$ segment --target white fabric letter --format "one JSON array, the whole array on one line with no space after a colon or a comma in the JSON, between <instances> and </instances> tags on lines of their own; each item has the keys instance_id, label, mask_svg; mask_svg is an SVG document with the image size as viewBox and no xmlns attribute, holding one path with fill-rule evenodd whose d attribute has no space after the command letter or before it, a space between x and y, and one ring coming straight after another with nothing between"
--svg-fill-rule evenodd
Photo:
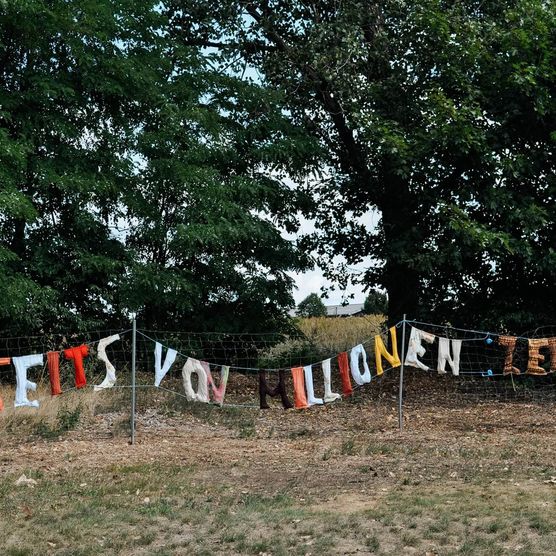
<instances>
[{"instance_id":1,"label":"white fabric letter","mask_svg":"<svg viewBox=\"0 0 556 556\"><path fill-rule=\"evenodd\" d=\"M162 350L162 345L156 341L155 350L155 386L159 386L162 380L170 369L175 360L177 355L176 351L172 349L168 349L164 363L161 368Z\"/></svg>"},{"instance_id":2,"label":"white fabric letter","mask_svg":"<svg viewBox=\"0 0 556 556\"><path fill-rule=\"evenodd\" d=\"M40 404L38 400L29 401L27 397L27 391L29 390L36 391L37 386L36 383L27 380L27 370L31 367L44 364L43 354L35 354L31 355L18 357L14 357L11 359L16 370L16 392L15 396L14 407L19 407L26 406L38 408Z\"/></svg>"},{"instance_id":3,"label":"white fabric letter","mask_svg":"<svg viewBox=\"0 0 556 556\"><path fill-rule=\"evenodd\" d=\"M407 354L405 360L405 365L417 367L423 370L428 370L429 368L418 359L423 356L426 351L425 347L422 346L421 341L424 341L431 344L435 341L435 335L425 332L414 327L412 327L410 335Z\"/></svg>"},{"instance_id":4,"label":"white fabric letter","mask_svg":"<svg viewBox=\"0 0 556 556\"><path fill-rule=\"evenodd\" d=\"M182 369L183 384L186 397L188 401L197 401L205 403L209 403L208 378L205 369L200 361L192 358L188 358ZM194 391L192 386L191 375L195 372L198 376L198 383L197 392Z\"/></svg>"},{"instance_id":5,"label":"white fabric letter","mask_svg":"<svg viewBox=\"0 0 556 556\"><path fill-rule=\"evenodd\" d=\"M315 398L313 378L312 367L313 366L309 365L308 366L304 366L305 384L307 395L307 401L309 406L316 405L321 405L324 403L322 398Z\"/></svg>"},{"instance_id":6,"label":"white fabric letter","mask_svg":"<svg viewBox=\"0 0 556 556\"><path fill-rule=\"evenodd\" d=\"M371 375L369 367L367 362L367 358L365 350L362 344L360 344L352 348L350 355L350 361L351 373L354 380L358 385L362 385L371 381ZM361 355L363 360L364 373L361 374L359 366L359 359Z\"/></svg>"},{"instance_id":7,"label":"white fabric letter","mask_svg":"<svg viewBox=\"0 0 556 556\"><path fill-rule=\"evenodd\" d=\"M459 376L460 355L461 351L462 340L451 340L451 347L453 358L450 354L450 339L441 337L439 338L438 361L437 369L439 374L446 374L445 366L447 360L452 370L453 376Z\"/></svg>"},{"instance_id":8,"label":"white fabric letter","mask_svg":"<svg viewBox=\"0 0 556 556\"><path fill-rule=\"evenodd\" d=\"M324 402L328 403L332 402L341 398L341 395L337 393L333 393L331 389L331 359L328 359L322 362L322 368L324 379L324 387L325 391L324 398Z\"/></svg>"},{"instance_id":9,"label":"white fabric letter","mask_svg":"<svg viewBox=\"0 0 556 556\"><path fill-rule=\"evenodd\" d=\"M116 371L113 365L109 360L106 354L106 347L116 341L120 340L119 333L102 339L99 341L97 349L97 357L105 363L106 371L106 376L100 385L94 385L94 391L111 388L116 384Z\"/></svg>"}]
</instances>

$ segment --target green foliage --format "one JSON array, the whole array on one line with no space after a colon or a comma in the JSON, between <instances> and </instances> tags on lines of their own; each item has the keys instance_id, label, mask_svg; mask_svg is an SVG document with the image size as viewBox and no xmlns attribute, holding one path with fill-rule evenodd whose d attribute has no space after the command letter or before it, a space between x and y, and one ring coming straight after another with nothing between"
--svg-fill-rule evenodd
<instances>
[{"instance_id":1,"label":"green foliage","mask_svg":"<svg viewBox=\"0 0 556 556\"><path fill-rule=\"evenodd\" d=\"M52 425L43 420L38 422L35 428L35 433L42 438L50 439L59 437L63 433L73 430L77 427L82 413L82 406L79 404L72 409L62 406L58 410L56 418L56 424Z\"/></svg>"},{"instance_id":2,"label":"green foliage","mask_svg":"<svg viewBox=\"0 0 556 556\"><path fill-rule=\"evenodd\" d=\"M276 345L270 348L265 350L260 354L258 366L262 368L276 369L281 368L289 368L301 365L305 365L313 362L328 356L326 351L320 346L315 343L313 339L300 337L288 338Z\"/></svg>"},{"instance_id":3,"label":"green foliage","mask_svg":"<svg viewBox=\"0 0 556 556\"><path fill-rule=\"evenodd\" d=\"M382 314L384 315L388 313L388 300L386 294L377 290L371 290L368 294L365 299L363 311L365 314L374 315L378 315Z\"/></svg>"},{"instance_id":4,"label":"green foliage","mask_svg":"<svg viewBox=\"0 0 556 556\"><path fill-rule=\"evenodd\" d=\"M315 293L311 293L297 305L297 315L300 317L319 317L326 316L327 312L326 307L323 302L319 295Z\"/></svg>"},{"instance_id":5,"label":"green foliage","mask_svg":"<svg viewBox=\"0 0 556 556\"><path fill-rule=\"evenodd\" d=\"M554 136L556 56L555 37L556 12L552 3L539 0L446 3L438 0L368 2L360 0L310 3L282 0L261 5L231 1L212 4L201 17L201 2L187 2L193 15L202 19L201 36L255 66L265 83L286 95L290 122L303 126L321 144L320 158L306 184L316 201L308 215L318 218L317 230L305 245L316 249L329 275L346 280L345 266L334 265L336 255L343 255L350 266L371 257L374 263L360 279L367 285L388 291L390 321L398 321L403 313L416 317L521 329L552 320L556 309L554 232L556 224ZM372 226L368 214L379 213L379 224ZM183 32L193 40L195 31Z\"/></svg>"},{"instance_id":6,"label":"green foliage","mask_svg":"<svg viewBox=\"0 0 556 556\"><path fill-rule=\"evenodd\" d=\"M186 330L264 330L287 326L286 311L293 306L291 277L286 272L306 269L309 259L278 232L278 225L292 233L296 228L295 207L304 200L300 192L291 191L284 179L302 171L315 143L283 116L282 95L236 77L225 59L198 46L186 45L178 34L179 20L174 12L155 1L56 1L47 3L31 0L24 2L4 1L0 7L0 55L3 70L0 79L0 296L11 301L0 306L0 328L23 332L105 327L122 321L133 310L144 325Z\"/></svg>"}]
</instances>

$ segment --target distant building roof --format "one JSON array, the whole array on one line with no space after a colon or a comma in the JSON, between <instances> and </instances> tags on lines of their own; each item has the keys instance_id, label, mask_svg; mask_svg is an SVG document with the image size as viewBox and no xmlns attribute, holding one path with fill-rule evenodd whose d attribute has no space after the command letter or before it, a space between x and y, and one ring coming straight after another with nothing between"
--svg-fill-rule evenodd
<instances>
[{"instance_id":1,"label":"distant building roof","mask_svg":"<svg viewBox=\"0 0 556 556\"><path fill-rule=\"evenodd\" d=\"M339 317L351 316L359 314L363 311L364 305L362 302L357 304L339 305L334 305L326 306L327 316L341 316Z\"/></svg>"},{"instance_id":2,"label":"distant building roof","mask_svg":"<svg viewBox=\"0 0 556 556\"><path fill-rule=\"evenodd\" d=\"M364 304L360 303L361 304L336 305L332 305L326 306L327 314L326 316L333 317L344 317L357 315L363 312ZM293 317L297 316L297 309L293 309L288 311L288 315Z\"/></svg>"}]
</instances>

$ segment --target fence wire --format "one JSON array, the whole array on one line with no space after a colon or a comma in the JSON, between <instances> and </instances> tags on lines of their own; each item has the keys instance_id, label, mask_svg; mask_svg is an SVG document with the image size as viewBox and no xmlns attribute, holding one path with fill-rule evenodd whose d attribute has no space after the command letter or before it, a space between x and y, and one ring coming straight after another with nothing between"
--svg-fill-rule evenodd
<instances>
[{"instance_id":1,"label":"fence wire","mask_svg":"<svg viewBox=\"0 0 556 556\"><path fill-rule=\"evenodd\" d=\"M270 387L277 382L277 370L312 364L316 397L322 397L323 381L320 364L324 359L331 358L332 391L342 392L337 356L338 349L344 351L360 343L364 345L372 376L371 383L354 389L354 395L339 402L395 406L399 391L399 368L386 368L383 376L377 376L375 366L374 335L367 330L345 337L342 345L335 349L316 335L298 334L193 333L139 329L136 336L136 361L137 413L142 414L154 411L169 412L183 411L194 403L185 401L181 370L188 357L208 362L217 382L221 365L230 365L230 372L224 407L259 408L259 372L264 372ZM406 321L406 344L402 346L402 322L396 326L398 353L407 352L411 327L442 337L462 341L459 376L453 376L449 364L446 374L437 374L438 340L431 344L422 343L426 350L419 358L426 370L405 365L404 382L404 403L408 408L429 407L453 407L488 402L507 402L552 403L556 401L556 384L554 373L543 376L532 376L525 373L528 357L528 338L556 337L556 327L546 327L525 333L515 341L514 365L522 370L522 374L505 376L503 372L506 350L498 341L500 334L454 328L413 321ZM89 347L89 354L84 360L88 390L101 383L106 373L105 364L97 358L97 343L103 338L119 333L120 340L107 346L106 354L116 369L117 383L114 389L95 393L95 412L129 418L131 394L132 329L95 331L79 334L4 338L0 339L0 358L21 356L52 351L60 351L60 376L63 395L48 402L64 406L64 395L75 390L75 373L72 361L63 358L63 350L84 344ZM168 347L178 352L176 360L159 388L154 387L155 347L156 341L163 345L163 361ZM38 384L37 392L28 397L42 401L50 400L49 377L45 356L44 366L29 368L28 379ZM16 373L11 365L0 366L0 394L8 410L12 404ZM291 373L285 372L286 387L292 398L293 387ZM390 350L388 330L383 327L372 332L381 334ZM280 407L280 401L271 400L272 407ZM544 366L549 367L549 358L545 357Z\"/></svg>"}]
</instances>

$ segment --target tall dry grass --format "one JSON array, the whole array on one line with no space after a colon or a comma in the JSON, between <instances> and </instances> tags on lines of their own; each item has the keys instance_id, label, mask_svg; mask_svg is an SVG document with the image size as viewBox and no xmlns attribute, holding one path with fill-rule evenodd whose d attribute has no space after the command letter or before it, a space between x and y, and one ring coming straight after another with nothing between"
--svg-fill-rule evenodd
<instances>
[{"instance_id":1,"label":"tall dry grass","mask_svg":"<svg viewBox=\"0 0 556 556\"><path fill-rule=\"evenodd\" d=\"M298 326L303 335L320 348L331 353L338 353L349 349L358 344L370 339L381 332L385 325L386 319L383 315L368 315L359 317L336 318L318 317L299 319Z\"/></svg>"},{"instance_id":2,"label":"tall dry grass","mask_svg":"<svg viewBox=\"0 0 556 556\"><path fill-rule=\"evenodd\" d=\"M37 399L41 402L39 408L25 407L14 408L13 403L15 396L15 386L1 386L0 395L4 402L4 409L0 414L0 439L8 435L24 437L36 434L40 436L49 431L53 434L57 431L63 432L79 425L92 422L99 409L107 405L107 399L121 396L122 392L99 393L90 388L66 391L60 396L51 397L48 386L39 386L36 392L29 392L29 399ZM123 404L110 401L109 404L119 406Z\"/></svg>"},{"instance_id":3,"label":"tall dry grass","mask_svg":"<svg viewBox=\"0 0 556 556\"><path fill-rule=\"evenodd\" d=\"M339 353L350 349L356 345L368 341L384 329L386 318L382 315L370 315L358 317L336 318L318 317L297 319L297 327L299 331L299 336L291 337L268 349L261 351L258 366L266 368L280 368L303 365L334 356Z\"/></svg>"}]
</instances>

